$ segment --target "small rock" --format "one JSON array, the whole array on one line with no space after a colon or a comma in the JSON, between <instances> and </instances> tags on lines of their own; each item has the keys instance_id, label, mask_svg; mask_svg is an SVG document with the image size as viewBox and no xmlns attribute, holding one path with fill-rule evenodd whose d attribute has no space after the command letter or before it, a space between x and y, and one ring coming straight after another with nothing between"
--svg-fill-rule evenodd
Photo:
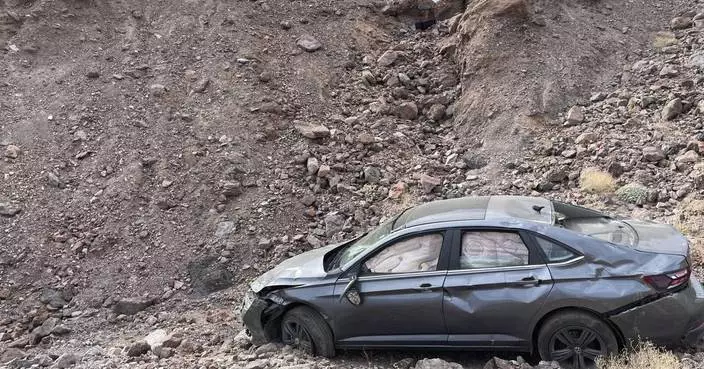
<instances>
[{"instance_id":1,"label":"small rock","mask_svg":"<svg viewBox=\"0 0 704 369\"><path fill-rule=\"evenodd\" d=\"M395 184L389 189L388 196L389 198L393 199L397 199L401 197L407 190L408 186L405 182L399 182Z\"/></svg>"},{"instance_id":2,"label":"small rock","mask_svg":"<svg viewBox=\"0 0 704 369\"><path fill-rule=\"evenodd\" d=\"M315 175L318 171L320 167L319 161L314 157L309 157L306 164L307 172L310 175Z\"/></svg>"},{"instance_id":3,"label":"small rock","mask_svg":"<svg viewBox=\"0 0 704 369\"><path fill-rule=\"evenodd\" d=\"M79 361L79 357L76 355L72 353L65 353L58 357L54 363L53 368L59 369L63 369L72 367L74 365Z\"/></svg>"},{"instance_id":4,"label":"small rock","mask_svg":"<svg viewBox=\"0 0 704 369\"><path fill-rule=\"evenodd\" d=\"M161 359L169 358L175 355L175 349L167 347L159 346L151 350L155 355Z\"/></svg>"},{"instance_id":5,"label":"small rock","mask_svg":"<svg viewBox=\"0 0 704 369\"><path fill-rule=\"evenodd\" d=\"M580 134L575 140L575 144L589 144L597 141L598 137L595 133L591 132L587 132Z\"/></svg>"},{"instance_id":6,"label":"small rock","mask_svg":"<svg viewBox=\"0 0 704 369\"><path fill-rule=\"evenodd\" d=\"M49 183L52 187L59 188L64 188L65 186L64 182L55 174L52 172L48 172L47 175L47 179Z\"/></svg>"},{"instance_id":7,"label":"small rock","mask_svg":"<svg viewBox=\"0 0 704 369\"><path fill-rule=\"evenodd\" d=\"M692 22L691 18L685 17L676 17L671 20L670 25L671 29L675 30L679 30L688 28L692 26Z\"/></svg>"},{"instance_id":8,"label":"small rock","mask_svg":"<svg viewBox=\"0 0 704 369\"><path fill-rule=\"evenodd\" d=\"M193 91L197 93L204 93L208 87L210 83L210 81L208 78L204 78L200 80L193 86Z\"/></svg>"},{"instance_id":9,"label":"small rock","mask_svg":"<svg viewBox=\"0 0 704 369\"><path fill-rule=\"evenodd\" d=\"M655 163L659 162L665 158L665 155L663 151L658 148L650 146L646 147L644 147L642 151L644 160L650 162L655 162Z\"/></svg>"},{"instance_id":10,"label":"small rock","mask_svg":"<svg viewBox=\"0 0 704 369\"><path fill-rule=\"evenodd\" d=\"M377 82L376 78L372 72L368 70L363 70L362 73L362 80L365 84L370 85L375 85Z\"/></svg>"},{"instance_id":11,"label":"small rock","mask_svg":"<svg viewBox=\"0 0 704 369\"><path fill-rule=\"evenodd\" d=\"M188 339L184 339L179 347L180 351L184 352L185 353L192 353L201 351L202 349L201 345Z\"/></svg>"},{"instance_id":12,"label":"small rock","mask_svg":"<svg viewBox=\"0 0 704 369\"><path fill-rule=\"evenodd\" d=\"M163 347L175 348L179 347L182 342L183 339L181 334L179 333L172 333L162 344Z\"/></svg>"},{"instance_id":13,"label":"small rock","mask_svg":"<svg viewBox=\"0 0 704 369\"><path fill-rule=\"evenodd\" d=\"M379 183L382 178L382 173L380 169L376 167L371 166L369 167L365 167L363 173L365 182L375 184L375 183Z\"/></svg>"},{"instance_id":14,"label":"small rock","mask_svg":"<svg viewBox=\"0 0 704 369\"><path fill-rule=\"evenodd\" d=\"M437 122L441 121L445 116L446 109L447 109L444 105L440 104L433 104L428 111L427 116L431 121Z\"/></svg>"},{"instance_id":15,"label":"small rock","mask_svg":"<svg viewBox=\"0 0 704 369\"><path fill-rule=\"evenodd\" d=\"M147 342L143 341L138 341L130 346L127 351L127 356L132 357L136 357L141 356L149 352L150 350L150 346Z\"/></svg>"},{"instance_id":16,"label":"small rock","mask_svg":"<svg viewBox=\"0 0 704 369\"><path fill-rule=\"evenodd\" d=\"M317 176L321 178L325 178L328 177L331 171L331 167L328 165L325 164L321 165L317 172Z\"/></svg>"},{"instance_id":17,"label":"small rock","mask_svg":"<svg viewBox=\"0 0 704 369\"><path fill-rule=\"evenodd\" d=\"M222 181L220 184L221 192L226 198L236 197L242 194L243 191L241 182L237 181L233 181L227 180L229 181Z\"/></svg>"},{"instance_id":18,"label":"small rock","mask_svg":"<svg viewBox=\"0 0 704 369\"><path fill-rule=\"evenodd\" d=\"M311 124L307 123L301 123L295 125L296 130L302 135L307 138L314 139L324 138L330 136L330 130L326 127L322 125Z\"/></svg>"},{"instance_id":19,"label":"small rock","mask_svg":"<svg viewBox=\"0 0 704 369\"><path fill-rule=\"evenodd\" d=\"M408 369L412 368L415 364L416 360L412 358L404 358L404 359L397 361L391 366L395 369Z\"/></svg>"},{"instance_id":20,"label":"small rock","mask_svg":"<svg viewBox=\"0 0 704 369\"><path fill-rule=\"evenodd\" d=\"M323 46L322 45L317 39L310 35L304 35L297 40L297 45L304 50L308 52L313 52L321 48Z\"/></svg>"},{"instance_id":21,"label":"small rock","mask_svg":"<svg viewBox=\"0 0 704 369\"><path fill-rule=\"evenodd\" d=\"M669 120L673 119L680 114L683 110L683 105L681 99L677 98L671 100L666 104L661 113L662 119Z\"/></svg>"},{"instance_id":22,"label":"small rock","mask_svg":"<svg viewBox=\"0 0 704 369\"><path fill-rule=\"evenodd\" d=\"M166 91L166 87L164 85L160 84L153 84L149 86L149 88L151 95L156 97L160 97L164 95Z\"/></svg>"},{"instance_id":23,"label":"small rock","mask_svg":"<svg viewBox=\"0 0 704 369\"><path fill-rule=\"evenodd\" d=\"M700 158L698 153L693 150L689 150L685 153L675 158L675 164L677 169L681 171L685 170L694 166L694 164L698 162Z\"/></svg>"},{"instance_id":24,"label":"small rock","mask_svg":"<svg viewBox=\"0 0 704 369\"><path fill-rule=\"evenodd\" d=\"M417 362L414 369L463 369L462 365L458 364L459 363L448 362L438 358L432 359L422 359Z\"/></svg>"},{"instance_id":25,"label":"small rock","mask_svg":"<svg viewBox=\"0 0 704 369\"><path fill-rule=\"evenodd\" d=\"M8 203L2 202L0 202L0 216L8 217L12 217L16 215L20 212L20 208L14 206Z\"/></svg>"},{"instance_id":26,"label":"small rock","mask_svg":"<svg viewBox=\"0 0 704 369\"><path fill-rule=\"evenodd\" d=\"M21 153L21 151L19 147L15 145L8 145L5 150L4 155L6 157L12 159L16 159Z\"/></svg>"},{"instance_id":27,"label":"small rock","mask_svg":"<svg viewBox=\"0 0 704 369\"><path fill-rule=\"evenodd\" d=\"M371 144L375 142L375 137L368 133L362 133L358 136L357 141L362 144L367 145Z\"/></svg>"},{"instance_id":28,"label":"small rock","mask_svg":"<svg viewBox=\"0 0 704 369\"><path fill-rule=\"evenodd\" d=\"M388 50L381 55L377 61L377 64L382 67L387 67L392 65L396 61L399 56L399 52L391 50Z\"/></svg>"},{"instance_id":29,"label":"small rock","mask_svg":"<svg viewBox=\"0 0 704 369\"><path fill-rule=\"evenodd\" d=\"M397 106L396 110L396 114L399 118L403 119L412 120L416 119L418 115L418 109L417 105L413 102L404 102Z\"/></svg>"},{"instance_id":30,"label":"small rock","mask_svg":"<svg viewBox=\"0 0 704 369\"><path fill-rule=\"evenodd\" d=\"M463 155L462 159L466 166L466 169L480 169L488 165L489 161L486 157L480 154L473 152L469 152Z\"/></svg>"},{"instance_id":31,"label":"small rock","mask_svg":"<svg viewBox=\"0 0 704 369\"><path fill-rule=\"evenodd\" d=\"M424 193L428 194L434 191L434 189L442 184L442 180L441 179L424 174L422 174L420 178L420 184L422 189Z\"/></svg>"},{"instance_id":32,"label":"small rock","mask_svg":"<svg viewBox=\"0 0 704 369\"><path fill-rule=\"evenodd\" d=\"M679 73L673 66L669 65L665 65L661 70L659 74L660 77L674 77L678 75Z\"/></svg>"},{"instance_id":33,"label":"small rock","mask_svg":"<svg viewBox=\"0 0 704 369\"><path fill-rule=\"evenodd\" d=\"M234 221L223 221L216 224L215 236L218 238L223 238L235 232L236 229L236 225Z\"/></svg>"},{"instance_id":34,"label":"small rock","mask_svg":"<svg viewBox=\"0 0 704 369\"><path fill-rule=\"evenodd\" d=\"M602 92L598 92L591 95L593 96L590 97L590 101L593 102L593 103L602 101L606 99L607 96L608 95Z\"/></svg>"},{"instance_id":35,"label":"small rock","mask_svg":"<svg viewBox=\"0 0 704 369\"><path fill-rule=\"evenodd\" d=\"M314 205L316 201L316 197L312 195L308 194L310 195L306 195L300 199L301 203L306 206L310 206Z\"/></svg>"},{"instance_id":36,"label":"small rock","mask_svg":"<svg viewBox=\"0 0 704 369\"><path fill-rule=\"evenodd\" d=\"M146 342L150 347L152 351L157 347L162 346L165 341L169 339L170 336L167 334L166 330L162 329L158 329L151 332L144 338L144 342Z\"/></svg>"},{"instance_id":37,"label":"small rock","mask_svg":"<svg viewBox=\"0 0 704 369\"><path fill-rule=\"evenodd\" d=\"M567 117L567 121L570 123L574 124L581 123L583 122L585 118L583 108L580 106L573 106L568 112Z\"/></svg>"},{"instance_id":38,"label":"small rock","mask_svg":"<svg viewBox=\"0 0 704 369\"><path fill-rule=\"evenodd\" d=\"M118 315L122 314L125 315L134 315L152 305L156 302L154 299L134 298L124 298L116 302L112 307L113 312Z\"/></svg>"},{"instance_id":39,"label":"small rock","mask_svg":"<svg viewBox=\"0 0 704 369\"><path fill-rule=\"evenodd\" d=\"M324 218L325 232L327 236L331 236L343 230L344 225L346 220L344 216L337 212L332 212L327 214Z\"/></svg>"},{"instance_id":40,"label":"small rock","mask_svg":"<svg viewBox=\"0 0 704 369\"><path fill-rule=\"evenodd\" d=\"M312 246L314 248L318 248L323 246L324 244L317 238L313 235L311 234L307 236L306 237L306 242Z\"/></svg>"}]
</instances>

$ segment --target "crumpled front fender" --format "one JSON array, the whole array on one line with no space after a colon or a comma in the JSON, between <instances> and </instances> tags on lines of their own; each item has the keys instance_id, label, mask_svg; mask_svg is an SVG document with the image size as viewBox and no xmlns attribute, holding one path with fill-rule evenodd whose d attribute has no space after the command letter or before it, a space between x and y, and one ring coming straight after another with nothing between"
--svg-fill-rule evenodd
<instances>
[{"instance_id":1,"label":"crumpled front fender","mask_svg":"<svg viewBox=\"0 0 704 369\"><path fill-rule=\"evenodd\" d=\"M244 306L242 312L242 319L245 326L252 339L253 345L261 345L274 340L278 337L278 318L283 314L285 307L256 296L249 307Z\"/></svg>"}]
</instances>

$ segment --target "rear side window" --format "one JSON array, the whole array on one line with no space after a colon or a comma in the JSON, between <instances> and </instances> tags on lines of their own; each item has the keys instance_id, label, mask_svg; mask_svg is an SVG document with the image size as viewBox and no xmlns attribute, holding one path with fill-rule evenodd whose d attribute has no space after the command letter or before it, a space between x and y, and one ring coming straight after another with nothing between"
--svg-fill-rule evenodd
<instances>
[{"instance_id":1,"label":"rear side window","mask_svg":"<svg viewBox=\"0 0 704 369\"><path fill-rule=\"evenodd\" d=\"M510 232L486 231L472 231L462 233L462 239L460 259L460 269L470 269L529 265L529 250L523 242L518 233Z\"/></svg>"},{"instance_id":2,"label":"rear side window","mask_svg":"<svg viewBox=\"0 0 704 369\"><path fill-rule=\"evenodd\" d=\"M364 265L367 273L378 274L386 274L415 272L436 271L439 257L442 248L443 240L443 234L429 234L427 235L417 236L404 239L389 246L365 262Z\"/></svg>"},{"instance_id":3,"label":"rear side window","mask_svg":"<svg viewBox=\"0 0 704 369\"><path fill-rule=\"evenodd\" d=\"M536 236L535 239L545 255L548 263L564 262L573 258L577 256L576 254L569 250L549 240Z\"/></svg>"}]
</instances>

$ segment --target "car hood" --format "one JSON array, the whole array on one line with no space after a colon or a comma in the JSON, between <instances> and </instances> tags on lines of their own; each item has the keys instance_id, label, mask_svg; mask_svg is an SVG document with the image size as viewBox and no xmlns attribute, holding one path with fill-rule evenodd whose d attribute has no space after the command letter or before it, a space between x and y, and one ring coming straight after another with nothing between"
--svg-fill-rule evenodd
<instances>
[{"instance_id":1,"label":"car hood","mask_svg":"<svg viewBox=\"0 0 704 369\"><path fill-rule=\"evenodd\" d=\"M290 258L285 260L275 267L257 278L250 284L251 288L257 293L266 287L280 285L287 285L287 286L304 284L308 282L312 279L318 279L328 275L324 269L324 256L330 251L342 244L334 244L309 251Z\"/></svg>"},{"instance_id":2,"label":"car hood","mask_svg":"<svg viewBox=\"0 0 704 369\"><path fill-rule=\"evenodd\" d=\"M672 226L648 221L628 219L622 221L632 227L636 232L639 240L634 248L640 251L680 255L687 257L689 253L689 245L687 239Z\"/></svg>"}]
</instances>

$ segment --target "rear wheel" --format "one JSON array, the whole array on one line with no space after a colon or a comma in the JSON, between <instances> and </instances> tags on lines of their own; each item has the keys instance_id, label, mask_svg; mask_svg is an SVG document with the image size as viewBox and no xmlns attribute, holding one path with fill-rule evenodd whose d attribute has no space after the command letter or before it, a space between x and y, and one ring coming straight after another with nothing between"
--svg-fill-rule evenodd
<instances>
[{"instance_id":1,"label":"rear wheel","mask_svg":"<svg viewBox=\"0 0 704 369\"><path fill-rule=\"evenodd\" d=\"M548 361L558 361L562 367L578 369L595 368L597 359L616 353L618 349L618 342L614 333L607 324L590 314L579 312L564 312L551 317L544 323L539 332L537 345L541 358Z\"/></svg>"},{"instance_id":2,"label":"rear wheel","mask_svg":"<svg viewBox=\"0 0 704 369\"><path fill-rule=\"evenodd\" d=\"M281 335L283 343L307 353L310 355L318 355L326 357L331 357L335 355L334 340L330 328L323 318L313 309L306 307L297 307L287 312L284 316L281 323Z\"/></svg>"}]
</instances>

